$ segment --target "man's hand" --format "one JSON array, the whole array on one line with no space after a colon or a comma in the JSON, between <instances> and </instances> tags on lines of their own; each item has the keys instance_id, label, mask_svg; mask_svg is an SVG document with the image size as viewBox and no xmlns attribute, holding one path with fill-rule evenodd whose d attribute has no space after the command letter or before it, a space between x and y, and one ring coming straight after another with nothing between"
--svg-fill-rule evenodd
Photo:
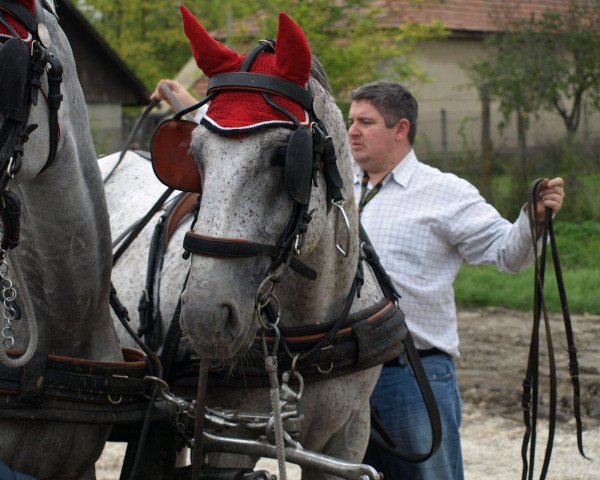
<instances>
[{"instance_id":1,"label":"man's hand","mask_svg":"<svg viewBox=\"0 0 600 480\"><path fill-rule=\"evenodd\" d=\"M539 190L538 200L536 208L536 221L541 222L544 220L545 208L550 208L554 214L558 213L562 206L565 194L564 189L564 183L562 178L557 177L552 179L544 179Z\"/></svg>"},{"instance_id":2,"label":"man's hand","mask_svg":"<svg viewBox=\"0 0 600 480\"><path fill-rule=\"evenodd\" d=\"M154 91L150 96L150 100L161 100L166 101L174 112L178 112L182 108L187 108L197 103L196 99L177 81L169 79L161 79L158 83ZM170 89L174 96L180 103L180 105L174 105L171 98L163 91L163 84Z\"/></svg>"}]
</instances>

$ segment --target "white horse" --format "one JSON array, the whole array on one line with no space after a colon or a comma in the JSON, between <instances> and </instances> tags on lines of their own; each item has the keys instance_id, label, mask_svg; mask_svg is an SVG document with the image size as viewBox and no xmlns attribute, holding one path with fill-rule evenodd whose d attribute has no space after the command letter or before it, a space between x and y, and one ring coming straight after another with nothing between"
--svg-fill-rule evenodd
<instances>
[{"instance_id":1,"label":"white horse","mask_svg":"<svg viewBox=\"0 0 600 480\"><path fill-rule=\"evenodd\" d=\"M281 14L275 50L267 41L245 57L237 54L211 38L184 7L184 27L199 67L217 82L207 115L193 133L191 148L195 161L193 169L202 173L202 200L192 232L189 220L182 223L171 238L158 284L163 325L163 341L189 271L181 301L181 325L194 350L206 358L229 366L233 377L240 379L246 367L256 368L255 339L264 333L269 353L273 353L275 331L287 332L291 352L299 354L298 372L307 367L314 382L306 382L299 407L303 418L298 440L307 449L352 462L361 461L369 436L369 397L379 375L381 358L366 360L362 367L341 375L329 369L340 360L318 355L332 348L341 333L359 329L346 323L347 315L370 322L384 311L397 312L385 298L370 268L364 264L364 280L359 297L355 289L360 253L357 212L354 207L352 162L343 118L330 93L325 75L312 58L304 32L288 17ZM105 185L114 234L118 235L132 225L164 190L152 175L148 161L128 154ZM148 246L153 226L148 226L115 266L113 277L120 297L130 311L135 309L144 286ZM208 406L264 413L271 411L267 379L257 388L249 379L245 387L209 386ZM331 329L334 340L318 345L316 357L304 358L296 343L307 332L323 339ZM313 163L312 142L328 142L319 129L329 132L334 162ZM286 86L279 89L253 83L259 76L227 78L218 74L238 73L240 68ZM333 478L315 468L303 468L304 479ZM243 460L208 454L209 461L230 466ZM399 353L398 327L388 337L395 340L385 360ZM271 323L262 331L261 325L275 320L264 313L269 309L281 318L276 330ZM99 161L104 173L115 166L116 156ZM267 98L284 107L287 113L270 104L258 90L276 94ZM192 254L191 261L182 258L182 239ZM249 256L243 245L259 249L263 255ZM343 196L347 210L347 227L340 202ZM221 251L222 244L233 245L233 251ZM174 161L187 151L173 152ZM360 315L371 311L368 321ZM366 353L353 351L357 358Z\"/></svg>"},{"instance_id":2,"label":"white horse","mask_svg":"<svg viewBox=\"0 0 600 480\"><path fill-rule=\"evenodd\" d=\"M50 126L50 103L56 99L48 96L48 76L41 70L42 88L28 118L21 119L28 124L38 124L25 142L20 171L14 169L15 154L7 164L0 165L2 178L8 178L8 189L18 198L21 208L19 246L3 254L7 265L2 266L2 285L5 290L11 280L16 292L16 302L6 304L2 310L13 320L1 319L4 345L0 345L1 364L8 365L8 371L21 375L21 386L30 386L34 403L44 380L43 370L37 369L48 355L112 362L122 361L122 354L109 311L111 248L108 216L102 183L90 134L84 97L77 76L72 52L66 37L58 24L52 3L21 0L13 2L16 14L3 14L6 23L0 24L4 50L11 43L14 52L27 52L15 65L28 65L29 52L41 42L62 63L64 74L61 88L64 98L58 112L59 136L54 160L48 164L52 135L57 133ZM111 427L79 420L69 423L28 418L27 413L23 419L11 420L0 417L0 458L14 470L27 473L39 479L94 479L94 464L101 453ZM3 86L10 85L16 89L6 93L21 102L21 94L29 101L30 85L21 85L5 56L2 64ZM5 382L0 387L0 416L17 396ZM13 119L3 110L0 120L3 129ZM3 236L7 237L6 203L3 207ZM20 354L7 355L6 347L14 347ZM24 39L24 43L8 40L16 35ZM47 71L58 73L58 67L53 63ZM33 376L30 384L25 384L26 372ZM28 404L33 411L39 405ZM8 98L2 97L3 106Z\"/></svg>"}]
</instances>

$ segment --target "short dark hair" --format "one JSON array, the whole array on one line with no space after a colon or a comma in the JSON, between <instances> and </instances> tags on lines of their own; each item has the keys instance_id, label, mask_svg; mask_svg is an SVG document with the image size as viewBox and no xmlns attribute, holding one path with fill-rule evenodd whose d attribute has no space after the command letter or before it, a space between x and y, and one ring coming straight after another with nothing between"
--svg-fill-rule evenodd
<instances>
[{"instance_id":1,"label":"short dark hair","mask_svg":"<svg viewBox=\"0 0 600 480\"><path fill-rule=\"evenodd\" d=\"M383 116L386 127L391 128L395 125L403 118L407 119L410 123L408 137L409 144L413 145L416 137L418 113L418 103L411 93L404 87L398 83L394 83L381 81L377 81L360 86L351 92L351 101L360 101L365 100L370 102L379 112Z\"/></svg>"}]
</instances>

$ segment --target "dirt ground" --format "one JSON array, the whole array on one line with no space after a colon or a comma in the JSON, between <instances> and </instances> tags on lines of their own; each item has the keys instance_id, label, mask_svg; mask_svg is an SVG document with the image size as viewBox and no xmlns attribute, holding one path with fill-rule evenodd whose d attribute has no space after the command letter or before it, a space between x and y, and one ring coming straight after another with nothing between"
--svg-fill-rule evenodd
<instances>
[{"instance_id":1,"label":"dirt ground","mask_svg":"<svg viewBox=\"0 0 600 480\"><path fill-rule=\"evenodd\" d=\"M465 479L480 480L518 479L521 475L521 444L524 430L520 405L521 387L526 365L531 333L531 313L494 308L459 311L459 324L462 357L457 361L458 375L464 403L462 432ZM559 403L557 427L548 480L600 480L600 316L573 315L573 323L581 371L581 401L584 426L584 448L591 462L578 455L572 409L572 389L568 371L568 361L564 339L564 328L561 315L551 315L551 326L557 360ZM109 444L97 466L97 480L115 480L119 478L118 464L122 455L121 444ZM538 451L543 454L546 441L547 423L543 419L538 426ZM541 360L540 383L546 390L548 370L545 360ZM548 395L543 391L539 408L541 416L547 416ZM297 466L290 466L288 480L297 480L301 477ZM268 460L261 464L275 475L277 471L276 462ZM542 462L541 457L536 460L536 472L538 477ZM540 350L545 351L545 336L542 337Z\"/></svg>"}]
</instances>

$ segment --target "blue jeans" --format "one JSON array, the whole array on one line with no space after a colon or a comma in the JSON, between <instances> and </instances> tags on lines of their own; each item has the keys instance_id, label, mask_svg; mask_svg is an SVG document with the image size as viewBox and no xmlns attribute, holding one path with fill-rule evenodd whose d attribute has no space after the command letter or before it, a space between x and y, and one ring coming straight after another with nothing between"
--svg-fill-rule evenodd
<instances>
[{"instance_id":1,"label":"blue jeans","mask_svg":"<svg viewBox=\"0 0 600 480\"><path fill-rule=\"evenodd\" d=\"M442 440L439 450L427 461L415 464L401 461L370 442L363 462L371 465L383 474L386 480L463 480L463 466L459 430L461 422L461 410L462 404L456 379L454 363L450 356L441 353L422 358L422 363L430 383L439 408L442 426ZM383 368L379 380L371 397L371 403L376 409L383 424L389 432L401 452L414 453L427 453L431 446L431 429L428 415L411 366L392 366Z\"/></svg>"},{"instance_id":2,"label":"blue jeans","mask_svg":"<svg viewBox=\"0 0 600 480\"><path fill-rule=\"evenodd\" d=\"M5 463L0 460L0 480L35 480L34 477L13 471Z\"/></svg>"}]
</instances>

